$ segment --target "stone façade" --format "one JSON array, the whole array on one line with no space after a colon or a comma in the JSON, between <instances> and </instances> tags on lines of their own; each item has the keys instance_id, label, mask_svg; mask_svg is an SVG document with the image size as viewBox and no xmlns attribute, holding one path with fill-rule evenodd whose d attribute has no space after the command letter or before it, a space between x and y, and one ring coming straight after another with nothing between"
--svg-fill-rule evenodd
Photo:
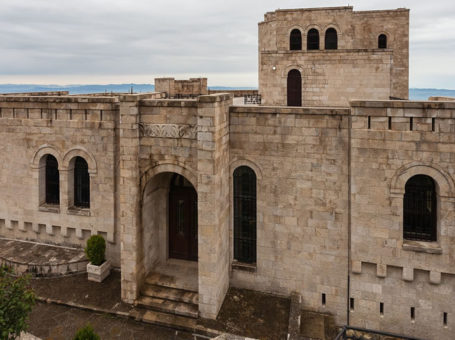
<instances>
[{"instance_id":1,"label":"stone fa\u00e7ade","mask_svg":"<svg viewBox=\"0 0 455 340\"><path fill-rule=\"evenodd\" d=\"M184 176L196 189L198 196L198 252L199 312L202 317L216 318L228 286L241 287L287 296L293 292L302 294L304 308L333 314L337 322L431 339L451 339L454 330L455 244L455 102L441 98L426 102L374 99L352 101L336 107L233 106L229 94L204 95L185 100L165 99L163 93L73 96L54 93L47 95L0 95L0 179L1 183L0 236L81 247L91 234L102 234L108 242L108 258L122 271L122 299L131 303L136 299L147 274L167 259L166 183L173 172ZM257 180L257 262L246 270L236 265L233 252L233 171L240 166L248 166L255 172ZM438 209L437 241L429 243L403 241L403 197L406 180L417 173L433 177L437 185ZM60 203L58 209L49 209L40 202L40 159L47 154L55 155L60 169ZM84 157L89 166L91 203L90 209L79 211L71 209L71 160L76 156ZM400 76L398 70L390 86L400 97L407 86L407 75ZM407 16L407 10L366 13L384 17ZM276 14L292 16L308 13L297 10ZM260 34L260 46L270 40ZM412 306L415 310L414 320L409 314ZM335 10L350 13L349 7ZM377 53L395 54L396 50Z\"/></svg>"}]
</instances>

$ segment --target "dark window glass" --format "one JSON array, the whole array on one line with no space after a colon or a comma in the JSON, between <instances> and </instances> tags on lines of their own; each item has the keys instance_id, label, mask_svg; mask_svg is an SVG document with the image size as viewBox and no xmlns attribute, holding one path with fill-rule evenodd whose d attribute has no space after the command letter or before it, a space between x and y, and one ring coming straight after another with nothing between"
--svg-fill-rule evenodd
<instances>
[{"instance_id":1,"label":"dark window glass","mask_svg":"<svg viewBox=\"0 0 455 340\"><path fill-rule=\"evenodd\" d=\"M234 257L235 260L246 263L256 263L256 176L253 170L246 166L241 166L234 171Z\"/></svg>"},{"instance_id":2,"label":"dark window glass","mask_svg":"<svg viewBox=\"0 0 455 340\"><path fill-rule=\"evenodd\" d=\"M325 49L328 50L336 49L338 48L337 39L337 32L334 28L330 28L326 30L325 39Z\"/></svg>"},{"instance_id":3,"label":"dark window glass","mask_svg":"<svg viewBox=\"0 0 455 340\"><path fill-rule=\"evenodd\" d=\"M302 48L302 39L300 30L296 29L295 29L291 31L290 38L290 50L301 50Z\"/></svg>"},{"instance_id":4,"label":"dark window glass","mask_svg":"<svg viewBox=\"0 0 455 340\"><path fill-rule=\"evenodd\" d=\"M45 173L45 177L46 203L51 204L59 204L59 176L58 163L55 157L51 155L47 155L46 162Z\"/></svg>"},{"instance_id":5,"label":"dark window glass","mask_svg":"<svg viewBox=\"0 0 455 340\"><path fill-rule=\"evenodd\" d=\"M436 198L435 183L431 177L424 175L417 175L409 179L405 186L404 205L404 218L403 223L404 239L413 240L432 241L436 241L436 232L437 228L436 224L437 218L436 209L437 205Z\"/></svg>"},{"instance_id":6,"label":"dark window glass","mask_svg":"<svg viewBox=\"0 0 455 340\"><path fill-rule=\"evenodd\" d=\"M378 41L378 48L381 49L386 49L387 47L387 36L385 34L381 34L380 36L379 34Z\"/></svg>"},{"instance_id":7,"label":"dark window glass","mask_svg":"<svg viewBox=\"0 0 455 340\"><path fill-rule=\"evenodd\" d=\"M88 208L90 207L90 179L88 171L88 167L87 163L84 159L80 157L76 157L74 169L74 206Z\"/></svg>"},{"instance_id":8,"label":"dark window glass","mask_svg":"<svg viewBox=\"0 0 455 340\"><path fill-rule=\"evenodd\" d=\"M318 30L313 28L308 31L307 38L307 50L318 50L319 48L319 34Z\"/></svg>"}]
</instances>

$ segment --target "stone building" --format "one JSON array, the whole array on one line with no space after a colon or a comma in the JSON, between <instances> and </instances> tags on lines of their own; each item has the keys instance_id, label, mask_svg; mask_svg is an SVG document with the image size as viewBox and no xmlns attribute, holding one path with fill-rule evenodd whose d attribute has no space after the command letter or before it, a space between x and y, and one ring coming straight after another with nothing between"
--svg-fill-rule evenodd
<instances>
[{"instance_id":1,"label":"stone building","mask_svg":"<svg viewBox=\"0 0 455 340\"><path fill-rule=\"evenodd\" d=\"M165 99L165 93L96 95L38 94L0 95L0 180L1 184L0 236L81 248L91 234L101 234L108 242L108 257L121 271L123 301L151 305L163 301L153 287L165 280L171 292L183 291L172 312L215 319L229 286L246 288L287 296L294 291L302 295L304 308L334 314L335 322L431 339L452 339L455 332L455 182L455 102L442 98L424 102L391 99L408 97L408 10L353 12L351 7L280 11L266 14L266 20L259 24L260 68L260 91L266 106L233 106L230 94L201 95L194 99ZM301 72L301 106L287 106L287 78L292 69ZM337 32L337 49L322 50L325 35L332 27ZM305 51L312 28L320 32L320 50ZM290 50L290 42L301 43L302 50Z\"/></svg>"}]
</instances>

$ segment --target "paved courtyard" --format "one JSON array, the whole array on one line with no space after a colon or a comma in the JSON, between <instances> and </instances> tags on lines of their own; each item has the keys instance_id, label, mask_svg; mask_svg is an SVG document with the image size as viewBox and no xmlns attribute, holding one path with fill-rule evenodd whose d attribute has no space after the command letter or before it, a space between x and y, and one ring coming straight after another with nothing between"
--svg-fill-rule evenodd
<instances>
[{"instance_id":1,"label":"paved courtyard","mask_svg":"<svg viewBox=\"0 0 455 340\"><path fill-rule=\"evenodd\" d=\"M148 340L152 339L157 340L199 340L204 338L200 337L196 337L191 334L134 321L134 320L107 315L54 304L37 303L31 314L28 332L43 339L62 340L72 339L77 330L88 323L90 323L103 340L115 339L130 340Z\"/></svg>"}]
</instances>

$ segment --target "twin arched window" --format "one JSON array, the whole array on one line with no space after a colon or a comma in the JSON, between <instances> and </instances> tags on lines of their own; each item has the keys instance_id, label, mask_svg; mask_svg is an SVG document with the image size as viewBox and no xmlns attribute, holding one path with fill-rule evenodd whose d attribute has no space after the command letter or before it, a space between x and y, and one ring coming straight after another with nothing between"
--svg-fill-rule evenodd
<instances>
[{"instance_id":1,"label":"twin arched window","mask_svg":"<svg viewBox=\"0 0 455 340\"><path fill-rule=\"evenodd\" d=\"M88 208L90 207L90 179L88 171L88 163L81 157L75 157L69 164L73 166L71 174L70 183L72 180L72 194L70 198L70 205L75 207ZM56 205L60 204L60 179L57 159L53 156L49 154L42 157L45 163L44 170L44 174L40 175L40 177L44 177L44 190L40 189L40 191L44 191L44 203L51 205Z\"/></svg>"},{"instance_id":2,"label":"twin arched window","mask_svg":"<svg viewBox=\"0 0 455 340\"><path fill-rule=\"evenodd\" d=\"M309 30L307 34L307 50L318 50L319 48L319 32L317 29L313 28Z\"/></svg>"},{"instance_id":3,"label":"twin arched window","mask_svg":"<svg viewBox=\"0 0 455 340\"><path fill-rule=\"evenodd\" d=\"M234 259L240 262L247 263L256 263L256 224L257 220L256 191L256 176L253 170L247 166L241 166L235 169L233 176L234 192Z\"/></svg>"},{"instance_id":4,"label":"twin arched window","mask_svg":"<svg viewBox=\"0 0 455 340\"><path fill-rule=\"evenodd\" d=\"M290 38L290 50L302 50L302 38L300 30L296 29L294 29L291 31Z\"/></svg>"},{"instance_id":5,"label":"twin arched window","mask_svg":"<svg viewBox=\"0 0 455 340\"><path fill-rule=\"evenodd\" d=\"M378 48L381 49L386 49L387 47L387 36L384 34L380 34L378 38Z\"/></svg>"},{"instance_id":6,"label":"twin arched window","mask_svg":"<svg viewBox=\"0 0 455 340\"><path fill-rule=\"evenodd\" d=\"M403 238L408 240L437 241L437 203L435 183L431 177L424 175L417 175L410 178L405 185L405 192L403 206Z\"/></svg>"}]
</instances>

